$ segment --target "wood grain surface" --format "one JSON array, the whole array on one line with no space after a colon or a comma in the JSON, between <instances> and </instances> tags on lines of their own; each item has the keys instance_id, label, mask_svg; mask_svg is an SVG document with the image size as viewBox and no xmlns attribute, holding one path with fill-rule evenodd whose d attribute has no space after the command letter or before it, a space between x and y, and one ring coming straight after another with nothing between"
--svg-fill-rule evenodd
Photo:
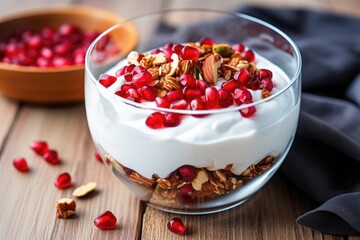
<instances>
[{"instance_id":1,"label":"wood grain surface","mask_svg":"<svg viewBox=\"0 0 360 240\"><path fill-rule=\"evenodd\" d=\"M0 96L0 240L25 239L173 239L276 239L335 240L342 239L359 240L360 237L333 236L320 233L294 223L297 217L316 206L313 202L279 173L259 192L242 205L222 213L200 216L183 216L161 212L145 205L138 200L116 178L105 165L95 160L95 149L88 131L83 104L54 107L38 106L18 103ZM197 0L168 1L162 0L153 1L79 0L61 0L57 4L87 4L113 10L127 17L143 12L155 10L166 7L180 7L196 5L212 8L230 9L250 3L268 6L286 6L311 8L319 10L325 9L352 15L360 16L360 1L346 0L342 1L328 0L315 1L309 0L269 0L237 1ZM83 199L76 199L77 207L76 215L69 219L56 219L55 214L55 201L63 197L70 197L74 188L89 181L96 181L99 187L93 194ZM61 161L60 165L49 165L43 159L32 152L28 145L34 140L46 140L52 149L58 150ZM33 1L20 0L16 1L5 0L0 3L0 12L4 14L28 8L49 5L54 5L56 1L38 0L32 5ZM118 228L112 231L102 231L96 228L93 223L94 218L106 210L112 211L118 217ZM166 230L166 222L174 216L181 216L189 230L186 236L178 236ZM69 172L73 177L73 185L70 189L60 190L54 186L55 177L62 172ZM13 159L21 156L27 158L31 171L27 173L18 173L12 165Z\"/></svg>"}]
</instances>

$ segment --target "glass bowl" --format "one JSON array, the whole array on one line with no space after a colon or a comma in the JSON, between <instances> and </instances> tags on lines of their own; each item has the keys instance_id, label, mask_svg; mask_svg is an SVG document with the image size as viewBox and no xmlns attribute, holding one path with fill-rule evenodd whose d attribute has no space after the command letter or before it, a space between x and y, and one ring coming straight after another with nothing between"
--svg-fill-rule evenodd
<instances>
[{"instance_id":1,"label":"glass bowl","mask_svg":"<svg viewBox=\"0 0 360 240\"><path fill-rule=\"evenodd\" d=\"M121 22L107 30L94 41L88 50L85 63L85 100L88 125L94 142L104 161L115 175L137 196L151 206L164 211L189 214L204 214L222 211L239 205L265 185L281 165L291 146L297 126L300 102L301 68L301 58L299 50L291 39L281 31L265 22L247 15L200 9L179 9L161 11L140 16ZM99 63L97 49L107 37L118 28L130 25L138 28L139 42L127 58L111 58ZM145 71L153 76L151 80L136 82ZM225 89L231 96L231 106L222 102L228 98L218 89ZM234 80L238 90L226 85L222 79ZM201 94L186 94L187 89L199 89ZM264 85L263 78L271 78L271 88ZM155 87L156 105L152 97L147 97ZM126 74L130 74L130 83L124 80ZM273 77L264 71L259 69L270 69ZM256 54L253 61L249 48ZM246 81L241 80L246 72L243 68L247 69ZM149 54L157 55L157 63ZM133 70L130 64L141 65ZM238 57L236 65L229 62ZM215 88L211 86L217 79L220 75ZM195 78L195 86L189 75ZM171 102L170 108L165 101ZM121 87L124 82L128 87ZM179 77L186 73L187 77Z\"/></svg>"}]
</instances>

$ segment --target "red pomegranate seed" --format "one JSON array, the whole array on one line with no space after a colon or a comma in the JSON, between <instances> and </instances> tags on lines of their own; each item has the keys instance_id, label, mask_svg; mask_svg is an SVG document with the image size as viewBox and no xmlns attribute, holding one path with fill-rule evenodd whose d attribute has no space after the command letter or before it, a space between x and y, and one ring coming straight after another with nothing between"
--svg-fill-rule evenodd
<instances>
[{"instance_id":1,"label":"red pomegranate seed","mask_svg":"<svg viewBox=\"0 0 360 240\"><path fill-rule=\"evenodd\" d=\"M27 42L29 47L32 48L39 48L41 46L42 42L40 35L35 35L29 38Z\"/></svg>"},{"instance_id":2,"label":"red pomegranate seed","mask_svg":"<svg viewBox=\"0 0 360 240\"><path fill-rule=\"evenodd\" d=\"M151 84L153 81L152 75L145 69L143 71L134 75L133 75L132 79L132 83L138 88L143 86Z\"/></svg>"},{"instance_id":3,"label":"red pomegranate seed","mask_svg":"<svg viewBox=\"0 0 360 240\"><path fill-rule=\"evenodd\" d=\"M63 36L68 36L76 32L77 30L77 29L74 25L70 24L64 24L60 26L58 32Z\"/></svg>"},{"instance_id":4,"label":"red pomegranate seed","mask_svg":"<svg viewBox=\"0 0 360 240\"><path fill-rule=\"evenodd\" d=\"M187 88L187 86L184 90L184 96L186 100L190 102L191 101L194 99L199 98L202 96L202 91L199 89L197 89Z\"/></svg>"},{"instance_id":5,"label":"red pomegranate seed","mask_svg":"<svg viewBox=\"0 0 360 240\"><path fill-rule=\"evenodd\" d=\"M245 46L242 44L237 44L233 46L233 50L235 51L242 52L245 50Z\"/></svg>"},{"instance_id":6,"label":"red pomegranate seed","mask_svg":"<svg viewBox=\"0 0 360 240\"><path fill-rule=\"evenodd\" d=\"M133 78L133 74L131 73L127 73L123 75L125 76L124 77L125 81L130 82L131 82Z\"/></svg>"},{"instance_id":7,"label":"red pomegranate seed","mask_svg":"<svg viewBox=\"0 0 360 240\"><path fill-rule=\"evenodd\" d=\"M125 66L121 68L116 71L115 76L118 77L123 76L125 74L127 66Z\"/></svg>"},{"instance_id":8,"label":"red pomegranate seed","mask_svg":"<svg viewBox=\"0 0 360 240\"><path fill-rule=\"evenodd\" d=\"M164 53L166 57L168 62L174 61L171 59L171 57L174 52L170 49L164 49L163 52Z\"/></svg>"},{"instance_id":9,"label":"red pomegranate seed","mask_svg":"<svg viewBox=\"0 0 360 240\"><path fill-rule=\"evenodd\" d=\"M200 45L208 45L212 46L214 42L213 39L204 37L203 39L202 37L199 41Z\"/></svg>"},{"instance_id":10,"label":"red pomegranate seed","mask_svg":"<svg viewBox=\"0 0 360 240\"><path fill-rule=\"evenodd\" d=\"M69 173L65 172L65 173L60 174L57 178L55 182L55 186L60 189L62 189L69 188L72 184L71 177Z\"/></svg>"},{"instance_id":11,"label":"red pomegranate seed","mask_svg":"<svg viewBox=\"0 0 360 240\"><path fill-rule=\"evenodd\" d=\"M180 89L176 89L178 90L175 90L168 92L166 96L169 101L172 102L179 100L184 99L183 91Z\"/></svg>"},{"instance_id":12,"label":"red pomegranate seed","mask_svg":"<svg viewBox=\"0 0 360 240\"><path fill-rule=\"evenodd\" d=\"M180 99L182 100L177 100L171 103L170 106L171 109L177 109L186 110L188 108L189 104L185 99Z\"/></svg>"},{"instance_id":13,"label":"red pomegranate seed","mask_svg":"<svg viewBox=\"0 0 360 240\"><path fill-rule=\"evenodd\" d=\"M234 77L238 82L240 86L246 86L247 83L250 78L250 72L246 69L244 68L238 71L234 74Z\"/></svg>"},{"instance_id":14,"label":"red pomegranate seed","mask_svg":"<svg viewBox=\"0 0 360 240\"><path fill-rule=\"evenodd\" d=\"M184 46L180 44L176 44L172 47L172 51L177 54L180 55L182 50L184 47Z\"/></svg>"},{"instance_id":15,"label":"red pomegranate seed","mask_svg":"<svg viewBox=\"0 0 360 240\"><path fill-rule=\"evenodd\" d=\"M31 149L36 153L41 156L43 156L49 149L47 142L43 141L33 141L30 146Z\"/></svg>"},{"instance_id":16,"label":"red pomegranate seed","mask_svg":"<svg viewBox=\"0 0 360 240\"><path fill-rule=\"evenodd\" d=\"M195 99L190 102L190 108L193 110L205 110L207 109L206 104L202 99L198 98L199 99Z\"/></svg>"},{"instance_id":17,"label":"red pomegranate seed","mask_svg":"<svg viewBox=\"0 0 360 240\"><path fill-rule=\"evenodd\" d=\"M245 51L244 55L244 59L248 61L249 62L254 62L255 60L255 55L253 51L252 50L248 50L246 51Z\"/></svg>"},{"instance_id":18,"label":"red pomegranate seed","mask_svg":"<svg viewBox=\"0 0 360 240\"><path fill-rule=\"evenodd\" d=\"M246 89L235 89L234 94L233 92L233 97L235 101L238 105L240 105L244 103L250 103L252 100L252 96L250 91Z\"/></svg>"},{"instance_id":19,"label":"red pomegranate seed","mask_svg":"<svg viewBox=\"0 0 360 240\"><path fill-rule=\"evenodd\" d=\"M166 49L170 49L171 51L174 45L173 43L168 43L166 44L165 44L163 48Z\"/></svg>"},{"instance_id":20,"label":"red pomegranate seed","mask_svg":"<svg viewBox=\"0 0 360 240\"><path fill-rule=\"evenodd\" d=\"M204 80L196 80L196 88L200 89L202 92L203 93L205 93L205 89L209 86Z\"/></svg>"},{"instance_id":21,"label":"red pomegranate seed","mask_svg":"<svg viewBox=\"0 0 360 240\"><path fill-rule=\"evenodd\" d=\"M145 124L150 128L155 129L159 129L164 127L165 126L165 122L166 120L164 114L163 114L159 112L155 112L151 114L146 118Z\"/></svg>"},{"instance_id":22,"label":"red pomegranate seed","mask_svg":"<svg viewBox=\"0 0 360 240\"><path fill-rule=\"evenodd\" d=\"M157 107L168 108L170 107L171 102L165 97L157 97L155 98L155 102L157 106Z\"/></svg>"},{"instance_id":23,"label":"red pomegranate seed","mask_svg":"<svg viewBox=\"0 0 360 240\"><path fill-rule=\"evenodd\" d=\"M101 156L99 152L96 152L95 154L96 160L102 163L103 163L102 157Z\"/></svg>"},{"instance_id":24,"label":"red pomegranate seed","mask_svg":"<svg viewBox=\"0 0 360 240\"><path fill-rule=\"evenodd\" d=\"M56 67L65 67L71 65L71 61L68 58L56 56L57 57L54 57L52 61L52 65Z\"/></svg>"},{"instance_id":25,"label":"red pomegranate seed","mask_svg":"<svg viewBox=\"0 0 360 240\"><path fill-rule=\"evenodd\" d=\"M177 169L177 171L181 179L182 180L186 182L191 182L196 176L196 168L190 165L184 165Z\"/></svg>"},{"instance_id":26,"label":"red pomegranate seed","mask_svg":"<svg viewBox=\"0 0 360 240\"><path fill-rule=\"evenodd\" d=\"M233 92L236 88L238 85L238 81L236 79L233 79L229 80L225 82L222 83L221 88L222 89L224 89L228 91L229 92Z\"/></svg>"},{"instance_id":27,"label":"red pomegranate seed","mask_svg":"<svg viewBox=\"0 0 360 240\"><path fill-rule=\"evenodd\" d=\"M130 100L132 101L139 102L139 96L137 90L136 90L132 88L131 88L127 90L125 94L125 97Z\"/></svg>"},{"instance_id":28,"label":"red pomegranate seed","mask_svg":"<svg viewBox=\"0 0 360 240\"><path fill-rule=\"evenodd\" d=\"M232 105L233 105L234 99L233 101L233 96L228 91L224 89L220 89L218 90L219 94L219 103L222 108L226 108Z\"/></svg>"},{"instance_id":29,"label":"red pomegranate seed","mask_svg":"<svg viewBox=\"0 0 360 240\"><path fill-rule=\"evenodd\" d=\"M150 53L153 55L155 55L162 52L160 49L156 49Z\"/></svg>"},{"instance_id":30,"label":"red pomegranate seed","mask_svg":"<svg viewBox=\"0 0 360 240\"><path fill-rule=\"evenodd\" d=\"M111 86L117 79L116 77L106 74L102 74L99 78L99 83L103 85L103 86L107 88Z\"/></svg>"},{"instance_id":31,"label":"red pomegranate seed","mask_svg":"<svg viewBox=\"0 0 360 240\"><path fill-rule=\"evenodd\" d=\"M125 73L132 73L136 66L135 64L131 64L125 67Z\"/></svg>"},{"instance_id":32,"label":"red pomegranate seed","mask_svg":"<svg viewBox=\"0 0 360 240\"><path fill-rule=\"evenodd\" d=\"M207 107L207 108L211 109L213 108L217 108L219 104L219 94L218 90L214 87L209 87L205 89L205 100Z\"/></svg>"},{"instance_id":33,"label":"red pomegranate seed","mask_svg":"<svg viewBox=\"0 0 360 240\"><path fill-rule=\"evenodd\" d=\"M198 59L200 55L200 51L197 48L189 46L185 46L182 50L180 54L180 57L184 60L196 60Z\"/></svg>"},{"instance_id":34,"label":"red pomegranate seed","mask_svg":"<svg viewBox=\"0 0 360 240\"><path fill-rule=\"evenodd\" d=\"M260 81L258 77L254 77L252 80L247 82L247 87L253 90L257 90L260 89Z\"/></svg>"},{"instance_id":35,"label":"red pomegranate seed","mask_svg":"<svg viewBox=\"0 0 360 240\"><path fill-rule=\"evenodd\" d=\"M179 115L178 114L170 113L166 113L165 116L165 122L164 126L167 127L174 127L178 126L181 122L181 119Z\"/></svg>"},{"instance_id":36,"label":"red pomegranate seed","mask_svg":"<svg viewBox=\"0 0 360 240\"><path fill-rule=\"evenodd\" d=\"M193 75L188 74L184 74L180 76L179 80L182 86L192 88L196 88L196 80L193 76Z\"/></svg>"},{"instance_id":37,"label":"red pomegranate seed","mask_svg":"<svg viewBox=\"0 0 360 240\"><path fill-rule=\"evenodd\" d=\"M240 110L241 115L246 118L252 117L255 114L256 110L255 106L250 106L252 107L248 107Z\"/></svg>"},{"instance_id":38,"label":"red pomegranate seed","mask_svg":"<svg viewBox=\"0 0 360 240\"><path fill-rule=\"evenodd\" d=\"M180 218L172 218L172 219L168 221L167 226L170 231L176 234L181 235L185 235L186 231L186 227Z\"/></svg>"},{"instance_id":39,"label":"red pomegranate seed","mask_svg":"<svg viewBox=\"0 0 360 240\"><path fill-rule=\"evenodd\" d=\"M13 164L16 169L21 172L28 172L29 170L27 162L25 158L21 157L22 158L18 158L13 161Z\"/></svg>"},{"instance_id":40,"label":"red pomegranate seed","mask_svg":"<svg viewBox=\"0 0 360 240\"><path fill-rule=\"evenodd\" d=\"M102 230L106 230L115 229L117 225L117 220L115 216L112 212L108 211L107 211L102 214L98 216L94 219L94 223L96 227Z\"/></svg>"},{"instance_id":41,"label":"red pomegranate seed","mask_svg":"<svg viewBox=\"0 0 360 240\"><path fill-rule=\"evenodd\" d=\"M267 78L264 79L263 78L260 82L259 87L261 89L265 88L269 91L271 92L273 88L273 84L271 79Z\"/></svg>"},{"instance_id":42,"label":"red pomegranate seed","mask_svg":"<svg viewBox=\"0 0 360 240\"><path fill-rule=\"evenodd\" d=\"M36 66L44 68L52 66L51 65L51 61L48 59L43 57L39 57L36 61Z\"/></svg>"},{"instance_id":43,"label":"red pomegranate seed","mask_svg":"<svg viewBox=\"0 0 360 240\"><path fill-rule=\"evenodd\" d=\"M116 95L121 97L126 98L125 94L126 93L121 90L115 92Z\"/></svg>"},{"instance_id":44,"label":"red pomegranate seed","mask_svg":"<svg viewBox=\"0 0 360 240\"><path fill-rule=\"evenodd\" d=\"M56 164L60 163L60 160L59 160L57 151L53 150L50 150L46 152L43 156L46 162L50 163L51 164Z\"/></svg>"},{"instance_id":45,"label":"red pomegranate seed","mask_svg":"<svg viewBox=\"0 0 360 240\"><path fill-rule=\"evenodd\" d=\"M195 191L191 184L186 184L179 188L178 188L177 192L179 199L185 203L190 202L192 201L194 197Z\"/></svg>"},{"instance_id":46,"label":"red pomegranate seed","mask_svg":"<svg viewBox=\"0 0 360 240\"><path fill-rule=\"evenodd\" d=\"M133 84L129 83L126 83L122 84L120 88L122 92L123 90L124 94L126 92L130 89L133 88L131 89L135 89L135 86Z\"/></svg>"},{"instance_id":47,"label":"red pomegranate seed","mask_svg":"<svg viewBox=\"0 0 360 240\"><path fill-rule=\"evenodd\" d=\"M272 73L270 70L266 69L260 69L258 73L258 75L260 79L261 80L265 78L273 79L272 78L273 74Z\"/></svg>"},{"instance_id":48,"label":"red pomegranate seed","mask_svg":"<svg viewBox=\"0 0 360 240\"><path fill-rule=\"evenodd\" d=\"M154 87L150 86L143 86L141 89L143 99L145 99L147 101L154 101L156 97L156 89Z\"/></svg>"}]
</instances>

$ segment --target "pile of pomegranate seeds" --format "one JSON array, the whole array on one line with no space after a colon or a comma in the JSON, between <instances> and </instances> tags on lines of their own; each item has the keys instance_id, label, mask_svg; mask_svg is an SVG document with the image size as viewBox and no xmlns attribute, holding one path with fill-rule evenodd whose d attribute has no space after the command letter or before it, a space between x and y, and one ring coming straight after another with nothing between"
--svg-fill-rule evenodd
<instances>
[{"instance_id":1,"label":"pile of pomegranate seeds","mask_svg":"<svg viewBox=\"0 0 360 240\"><path fill-rule=\"evenodd\" d=\"M0 61L4 63L26 66L34 66L43 68L54 67L62 67L80 64L84 64L86 51L91 43L100 33L96 31L84 31L72 24L67 23L62 25L57 29L45 27L38 31L28 30L15 33L8 38L0 41Z\"/></svg>"},{"instance_id":2,"label":"pile of pomegranate seeds","mask_svg":"<svg viewBox=\"0 0 360 240\"><path fill-rule=\"evenodd\" d=\"M115 229L117 225L117 220L114 214L110 211L107 211L102 214L98 216L94 219L94 223L96 227L102 230L106 230Z\"/></svg>"},{"instance_id":3,"label":"pile of pomegranate seeds","mask_svg":"<svg viewBox=\"0 0 360 240\"><path fill-rule=\"evenodd\" d=\"M180 218L176 218L176 217L168 221L167 226L170 231L176 234L181 235L185 235L186 231L186 227Z\"/></svg>"},{"instance_id":4,"label":"pile of pomegranate seeds","mask_svg":"<svg viewBox=\"0 0 360 240\"><path fill-rule=\"evenodd\" d=\"M253 51L247 48L241 43L233 45L215 43L211 38L202 38L199 42L182 44L174 44L170 43L146 55L135 53L129 54L128 59L129 64L117 70L115 76L104 74L99 77L99 83L108 88L121 78L121 86L114 93L121 97L138 103L147 102L154 102L157 107L181 110L190 110L194 111L218 109L238 106L253 103L252 91L260 90L263 98L268 97L273 89L272 72L267 69L257 69L254 64L256 59ZM185 115L157 111L149 115L145 121L146 126L152 129L159 129L178 126ZM239 114L244 117L249 118L255 115L257 109L254 106L240 109ZM194 114L193 117L206 117L206 114ZM163 75L163 70L169 75ZM216 83L220 80L221 85Z\"/></svg>"}]
</instances>

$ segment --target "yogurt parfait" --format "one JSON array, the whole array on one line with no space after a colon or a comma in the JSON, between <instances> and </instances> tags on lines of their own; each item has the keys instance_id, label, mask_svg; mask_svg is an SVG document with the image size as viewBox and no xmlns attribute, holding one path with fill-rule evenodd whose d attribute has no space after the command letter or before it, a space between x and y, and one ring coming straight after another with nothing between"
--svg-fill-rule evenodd
<instances>
[{"instance_id":1,"label":"yogurt parfait","mask_svg":"<svg viewBox=\"0 0 360 240\"><path fill-rule=\"evenodd\" d=\"M166 211L196 214L221 211L240 204L265 184L280 166L290 148L296 129L299 114L300 80L300 58L297 48L286 38L291 50L272 45L292 61L297 63L295 68L287 68L289 63L281 60L279 65L273 61L272 54L261 54L262 48L259 43L246 45L250 36L239 38L238 42L219 40L214 32L210 32L208 36L202 36L199 40L183 42L169 42L145 51L134 50L128 54L126 58L115 61L108 65L99 66L92 62L92 57L96 58L96 40L88 51L85 86L86 111L88 123L93 140L103 159L119 179L141 199L153 206ZM232 17L258 26L265 23L237 15ZM171 15L175 12L164 12Z\"/></svg>"}]
</instances>

